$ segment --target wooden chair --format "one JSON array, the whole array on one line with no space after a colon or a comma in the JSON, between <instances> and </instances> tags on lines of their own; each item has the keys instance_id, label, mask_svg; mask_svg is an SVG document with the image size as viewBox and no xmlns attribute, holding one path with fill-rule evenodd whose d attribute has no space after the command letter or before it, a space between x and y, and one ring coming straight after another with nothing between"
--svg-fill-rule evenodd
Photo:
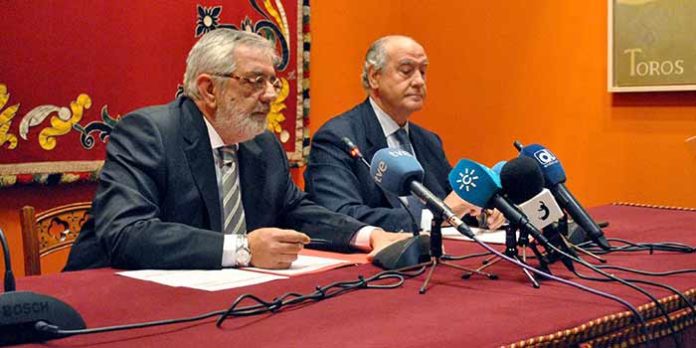
<instances>
[{"instance_id":1,"label":"wooden chair","mask_svg":"<svg viewBox=\"0 0 696 348\"><path fill-rule=\"evenodd\" d=\"M91 206L91 202L81 202L56 207L37 214L33 206L23 206L20 211L20 220L23 243L25 275L41 275L41 270L40 258L72 246L84 223L88 219Z\"/></svg>"}]
</instances>

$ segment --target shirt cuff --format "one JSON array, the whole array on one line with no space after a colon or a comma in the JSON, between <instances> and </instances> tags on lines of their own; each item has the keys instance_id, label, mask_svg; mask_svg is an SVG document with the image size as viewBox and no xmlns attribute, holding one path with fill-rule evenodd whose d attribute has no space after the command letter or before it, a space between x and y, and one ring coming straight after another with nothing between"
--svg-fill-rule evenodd
<instances>
[{"instance_id":1,"label":"shirt cuff","mask_svg":"<svg viewBox=\"0 0 696 348\"><path fill-rule=\"evenodd\" d=\"M357 249L368 252L372 250L370 243L370 239L372 232L377 228L370 225L360 228L351 241L351 245Z\"/></svg>"},{"instance_id":2,"label":"shirt cuff","mask_svg":"<svg viewBox=\"0 0 696 348\"><path fill-rule=\"evenodd\" d=\"M421 223L420 221L421 230L429 232L431 229L432 225L433 215L431 211L427 209L423 209L421 216Z\"/></svg>"},{"instance_id":3,"label":"shirt cuff","mask_svg":"<svg viewBox=\"0 0 696 348\"><path fill-rule=\"evenodd\" d=\"M233 234L225 234L223 244L222 263L222 267L233 267L237 266L237 253L238 247L237 242L237 238L246 238L246 236L242 236Z\"/></svg>"}]
</instances>

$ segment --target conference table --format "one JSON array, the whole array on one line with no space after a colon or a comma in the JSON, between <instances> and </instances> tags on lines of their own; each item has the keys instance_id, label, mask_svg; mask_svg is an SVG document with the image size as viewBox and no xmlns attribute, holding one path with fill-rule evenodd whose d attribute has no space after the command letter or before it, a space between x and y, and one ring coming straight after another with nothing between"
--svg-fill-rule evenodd
<instances>
[{"instance_id":1,"label":"conference table","mask_svg":"<svg viewBox=\"0 0 696 348\"><path fill-rule=\"evenodd\" d=\"M418 294L426 274L407 279L396 289L358 289L323 301L311 302L256 316L231 317L218 328L213 318L195 322L63 338L34 345L56 347L188 347L192 346L283 347L450 347L608 346L614 344L636 345L643 339L647 340L646 346L667 347L674 345L663 319L645 295L619 284L585 281L572 274L559 262L550 265L553 274L618 296L638 307L648 321L647 336L641 338L627 308L619 303L546 279L538 289L533 288L519 268L507 262L499 262L488 269L500 277L495 281L477 275L462 280L462 272L451 267L437 267L426 294ZM171 287L116 275L115 269L100 269L22 278L18 279L18 290L28 290L56 297L69 304L81 314L89 328L193 316L226 308L240 295L249 293L268 301L286 292L311 293L316 287L339 281L354 281L381 272L372 264L361 264L240 288L210 292L181 287ZM594 219L610 221L604 233L609 238L623 238L635 242L680 242L696 246L696 211L685 209L607 205L589 210ZM655 271L695 268L696 254L690 253L641 251L637 252L613 252L604 256L609 264ZM669 312L683 347L696 346L695 317L673 293L661 288L644 285L645 289L660 299ZM612 270L611 273L629 278L652 280L673 286L686 294L690 300L696 302L696 274L688 273L662 277L647 277ZM448 240L444 246L451 256L482 252L482 248L474 243ZM467 267L479 267L483 257L454 262ZM590 275L590 271L578 266L582 274Z\"/></svg>"}]
</instances>

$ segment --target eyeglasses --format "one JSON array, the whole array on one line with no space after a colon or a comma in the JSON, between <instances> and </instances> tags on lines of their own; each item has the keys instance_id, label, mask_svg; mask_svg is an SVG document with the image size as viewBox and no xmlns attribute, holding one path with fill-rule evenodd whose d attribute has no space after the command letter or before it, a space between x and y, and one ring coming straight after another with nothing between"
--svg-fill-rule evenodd
<instances>
[{"instance_id":1,"label":"eyeglasses","mask_svg":"<svg viewBox=\"0 0 696 348\"><path fill-rule=\"evenodd\" d=\"M237 75L233 73L225 74L221 74L213 73L212 75L220 77L228 78L232 78L237 80L251 87L253 92L258 92L266 89L267 83L270 83L274 89L277 94L282 88L282 81L275 76L268 77L263 75L259 75L254 77L246 77Z\"/></svg>"}]
</instances>

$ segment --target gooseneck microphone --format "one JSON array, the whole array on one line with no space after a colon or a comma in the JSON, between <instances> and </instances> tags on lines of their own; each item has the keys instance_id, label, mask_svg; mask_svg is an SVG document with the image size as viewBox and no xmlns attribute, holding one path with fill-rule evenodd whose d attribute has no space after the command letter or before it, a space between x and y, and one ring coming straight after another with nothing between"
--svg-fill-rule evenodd
<instances>
[{"instance_id":1,"label":"gooseneck microphone","mask_svg":"<svg viewBox=\"0 0 696 348\"><path fill-rule=\"evenodd\" d=\"M348 153L352 158L357 159L363 163L368 169L370 169L370 165L366 159L365 159L360 150L352 141L352 140L347 137L342 137L341 140L344 144Z\"/></svg>"},{"instance_id":2,"label":"gooseneck microphone","mask_svg":"<svg viewBox=\"0 0 696 348\"><path fill-rule=\"evenodd\" d=\"M372 263L381 268L388 270L399 269L428 261L430 258L430 239L426 236L419 233L420 227L412 213L400 198L395 198L408 214L412 222L413 228L413 237L396 242L384 248L374 256ZM346 136L340 139L344 144L349 155L364 164L371 171L371 166L364 157L358 147ZM378 185L379 189L386 195L392 195L392 193L385 190Z\"/></svg>"},{"instance_id":3,"label":"gooseneck microphone","mask_svg":"<svg viewBox=\"0 0 696 348\"><path fill-rule=\"evenodd\" d=\"M445 220L461 234L475 240L475 235L469 228L440 198L435 195L422 184L424 169L411 153L403 150L385 148L376 152L372 159L370 173L376 183L386 191L402 196L412 194L422 201L433 214L432 227L429 239L430 254L431 258L426 267L431 266L423 284L419 290L419 294L424 294L434 271L439 264L487 277L492 280L497 279L497 275L470 269L442 260L443 255L441 225Z\"/></svg>"},{"instance_id":4,"label":"gooseneck microphone","mask_svg":"<svg viewBox=\"0 0 696 348\"><path fill-rule=\"evenodd\" d=\"M346 150L351 157L358 160L366 166L368 170L371 170L371 166L362 154L359 148L347 137L342 137L341 140L344 144L346 146ZM399 197L395 197L398 202L402 208L406 211L410 218L412 222L413 227L413 232L414 236L419 235L420 225L415 217L411 211ZM394 195L390 192L385 191L382 187L378 185L379 189L386 195Z\"/></svg>"},{"instance_id":5,"label":"gooseneck microphone","mask_svg":"<svg viewBox=\"0 0 696 348\"><path fill-rule=\"evenodd\" d=\"M0 295L0 346L48 340L67 336L66 335L36 330L36 324L49 323L67 329L85 329L85 323L80 314L67 304L55 298L27 291L15 291L14 278L12 274L8 247L4 232L0 228L0 235L6 268L5 281L5 292Z\"/></svg>"},{"instance_id":6,"label":"gooseneck microphone","mask_svg":"<svg viewBox=\"0 0 696 348\"><path fill-rule=\"evenodd\" d=\"M10 254L9 253L8 244L4 233L0 227L0 241L2 245L5 266L4 287L4 292L10 292L15 291L15 279L12 271Z\"/></svg>"},{"instance_id":7,"label":"gooseneck microphone","mask_svg":"<svg viewBox=\"0 0 696 348\"><path fill-rule=\"evenodd\" d=\"M590 216L580 203L565 186L566 176L563 168L557 157L549 150L543 146L538 144L531 144L520 149L520 156L528 157L534 160L543 173L547 188L551 191L558 203L572 218L590 237L595 243L605 250L610 250L611 246L605 237L601 229L598 225ZM515 146L521 145L518 141Z\"/></svg>"},{"instance_id":8,"label":"gooseneck microphone","mask_svg":"<svg viewBox=\"0 0 696 348\"><path fill-rule=\"evenodd\" d=\"M424 170L420 164L409 152L397 149L386 148L377 151L372 160L370 173L376 183L386 191L402 196L412 194L421 200L430 211L436 216L440 216L445 221L457 229L457 231L470 238L474 237L473 233L464 223L445 203L422 184L424 174Z\"/></svg>"}]
</instances>

